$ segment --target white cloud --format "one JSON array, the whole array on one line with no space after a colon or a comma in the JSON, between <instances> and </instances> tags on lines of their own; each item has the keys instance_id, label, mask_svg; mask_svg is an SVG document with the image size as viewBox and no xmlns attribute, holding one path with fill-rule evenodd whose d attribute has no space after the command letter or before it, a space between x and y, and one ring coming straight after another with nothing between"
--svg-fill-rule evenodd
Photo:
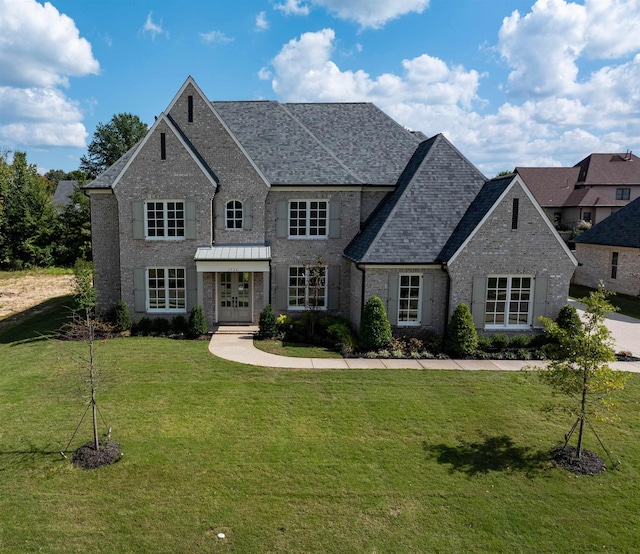
<instances>
[{"instance_id":1,"label":"white cloud","mask_svg":"<svg viewBox=\"0 0 640 554\"><path fill-rule=\"evenodd\" d=\"M79 77L99 73L100 65L93 55L90 43L80 35L74 21L60 12L48 2L41 4L33 0L0 0L0 91L0 146L16 147L27 146L63 146L84 147L87 133L82 121L83 115L77 103L67 97L60 87L69 87L69 77Z\"/></svg>"},{"instance_id":2,"label":"white cloud","mask_svg":"<svg viewBox=\"0 0 640 554\"><path fill-rule=\"evenodd\" d=\"M93 56L91 46L85 39L81 38L73 20L61 13L48 2L42 5L34 0L0 0L0 80L0 85L45 87L52 86L68 86L68 77L99 73L99 63Z\"/></svg>"},{"instance_id":3,"label":"white cloud","mask_svg":"<svg viewBox=\"0 0 640 554\"><path fill-rule=\"evenodd\" d=\"M221 44L226 44L231 42L235 39L224 34L223 32L215 30L207 33L200 33L201 40L205 43L210 44L216 43Z\"/></svg>"},{"instance_id":4,"label":"white cloud","mask_svg":"<svg viewBox=\"0 0 640 554\"><path fill-rule=\"evenodd\" d=\"M336 33L331 29L306 33L284 45L269 66L259 72L260 79L272 79L272 86L279 99L286 101L372 101L402 124L430 135L442 132L488 176L519 165L572 165L593 151L623 151L640 140L640 54L619 63L603 66L580 80L577 75L579 56L588 51L589 39L574 34L568 22L579 24L584 15L562 0L539 0L526 17L514 14L505 20L501 46L511 57L514 68L535 71L540 78L539 89L523 99L516 95L509 101L492 107L487 100L479 96L479 85L485 75L426 54L402 61L398 72L372 75L361 69L343 71L333 59ZM561 52L555 57L547 53L551 71L543 64L544 54L515 54L517 49L526 46L525 34L519 35L525 27L531 37L548 29L541 12L550 18L556 9L551 31L535 44L542 49L548 43ZM510 80L509 87L521 86L524 95L526 82L533 87L532 77L523 72ZM566 68L565 75L553 76L560 66ZM629 45L634 41L622 36L619 41Z\"/></svg>"},{"instance_id":5,"label":"white cloud","mask_svg":"<svg viewBox=\"0 0 640 554\"><path fill-rule=\"evenodd\" d=\"M411 12L420 13L428 7L430 0L347 0L308 0L312 6L324 8L338 18L357 22L363 28L370 28L377 29L382 27L389 21ZM287 0L282 3L275 4L274 8L287 15L307 16L310 12L309 4L304 3L303 0Z\"/></svg>"},{"instance_id":6,"label":"white cloud","mask_svg":"<svg viewBox=\"0 0 640 554\"><path fill-rule=\"evenodd\" d=\"M159 23L155 23L152 18L152 12L149 12L146 20L144 25L142 29L144 33L149 33L154 41L157 35L168 34L163 30L162 23L162 19Z\"/></svg>"},{"instance_id":7,"label":"white cloud","mask_svg":"<svg viewBox=\"0 0 640 554\"><path fill-rule=\"evenodd\" d=\"M262 11L256 16L255 25L256 30L261 31L267 30L269 27L269 21L267 20L266 13L265 11Z\"/></svg>"},{"instance_id":8,"label":"white cloud","mask_svg":"<svg viewBox=\"0 0 640 554\"><path fill-rule=\"evenodd\" d=\"M375 0L350 0L345 2L344 0L311 0L314 5L325 7L330 12L336 14L339 18L356 21L364 28L379 28L391 20L411 12L420 13L426 9L429 5L429 0L389 0L385 1Z\"/></svg>"},{"instance_id":9,"label":"white cloud","mask_svg":"<svg viewBox=\"0 0 640 554\"><path fill-rule=\"evenodd\" d=\"M302 0L287 0L283 3L274 5L274 8L282 12L286 15L292 15L305 16L309 15L310 10L308 6L302 4Z\"/></svg>"}]
</instances>

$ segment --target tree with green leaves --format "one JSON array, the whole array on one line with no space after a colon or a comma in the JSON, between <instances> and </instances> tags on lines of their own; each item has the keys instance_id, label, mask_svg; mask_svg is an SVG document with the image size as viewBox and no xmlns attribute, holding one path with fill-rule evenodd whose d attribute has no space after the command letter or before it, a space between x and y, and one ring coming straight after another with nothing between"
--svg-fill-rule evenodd
<instances>
[{"instance_id":1,"label":"tree with green leaves","mask_svg":"<svg viewBox=\"0 0 640 554\"><path fill-rule=\"evenodd\" d=\"M52 195L47 180L38 174L36 166L28 163L26 153L22 152L15 152L9 165L6 152L0 158L0 267L19 269L23 267L48 266L53 263L53 246L56 229L56 211L51 201Z\"/></svg>"},{"instance_id":2,"label":"tree with green leaves","mask_svg":"<svg viewBox=\"0 0 640 554\"><path fill-rule=\"evenodd\" d=\"M141 121L138 116L127 113L121 113L113 116L107 124L99 123L88 147L88 155L81 157L80 169L88 174L90 178L95 178L114 163L145 136L148 130L147 124Z\"/></svg>"},{"instance_id":3,"label":"tree with green leaves","mask_svg":"<svg viewBox=\"0 0 640 554\"><path fill-rule=\"evenodd\" d=\"M558 348L552 351L552 358L544 368L538 368L540 379L556 392L566 396L570 400L563 408L577 419L564 441L566 447L574 431L578 428L576 458L582 457L584 429L590 417L603 420L613 417L615 404L610 399L611 393L623 389L628 376L625 372L613 370L609 365L615 358L611 333L605 324L606 314L617 310L607 299L612 293L601 286L587 297L579 299L586 306L581 329L571 325L565 329L549 318L541 318L546 333L557 342Z\"/></svg>"},{"instance_id":4,"label":"tree with green leaves","mask_svg":"<svg viewBox=\"0 0 640 554\"><path fill-rule=\"evenodd\" d=\"M92 257L91 232L90 202L88 197L82 192L81 187L84 183L79 181L74 187L73 192L70 197L70 201L58 215L54 248L54 261L58 266L70 267L79 259L91 261Z\"/></svg>"},{"instance_id":5,"label":"tree with green leaves","mask_svg":"<svg viewBox=\"0 0 640 554\"><path fill-rule=\"evenodd\" d=\"M474 355L478 347L478 335L474 325L472 315L468 306L461 302L453 311L447 331L446 342L446 349L451 355L464 358Z\"/></svg>"},{"instance_id":6,"label":"tree with green leaves","mask_svg":"<svg viewBox=\"0 0 640 554\"><path fill-rule=\"evenodd\" d=\"M360 340L361 344L365 349L374 350L385 348L391 343L392 337L392 333L391 328L383 302L379 297L374 295L370 297L365 304L360 327Z\"/></svg>"}]
</instances>

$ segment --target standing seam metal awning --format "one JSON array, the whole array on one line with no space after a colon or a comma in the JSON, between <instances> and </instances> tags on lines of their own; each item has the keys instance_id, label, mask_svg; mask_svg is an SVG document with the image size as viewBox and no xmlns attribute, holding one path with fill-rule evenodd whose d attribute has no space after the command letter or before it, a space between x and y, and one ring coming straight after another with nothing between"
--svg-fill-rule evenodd
<instances>
[{"instance_id":1,"label":"standing seam metal awning","mask_svg":"<svg viewBox=\"0 0 640 554\"><path fill-rule=\"evenodd\" d=\"M270 246L262 245L224 245L220 246L200 247L196 250L194 258L198 272L235 272L239 271L262 272L267 272L270 270L269 265L271 254Z\"/></svg>"}]
</instances>

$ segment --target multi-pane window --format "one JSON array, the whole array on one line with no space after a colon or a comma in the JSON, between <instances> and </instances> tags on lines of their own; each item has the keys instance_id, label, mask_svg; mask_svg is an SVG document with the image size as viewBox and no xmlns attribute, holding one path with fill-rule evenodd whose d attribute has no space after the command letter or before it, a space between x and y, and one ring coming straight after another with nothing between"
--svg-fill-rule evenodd
<instances>
[{"instance_id":1,"label":"multi-pane window","mask_svg":"<svg viewBox=\"0 0 640 554\"><path fill-rule=\"evenodd\" d=\"M611 262L611 279L617 279L617 275L618 263L619 253L614 251L613 253L612 251Z\"/></svg>"},{"instance_id":2,"label":"multi-pane window","mask_svg":"<svg viewBox=\"0 0 640 554\"><path fill-rule=\"evenodd\" d=\"M398 311L398 325L416 325L420 323L420 308L421 304L420 300L421 292L421 276L418 274L401 274L399 278Z\"/></svg>"},{"instance_id":3,"label":"multi-pane window","mask_svg":"<svg viewBox=\"0 0 640 554\"><path fill-rule=\"evenodd\" d=\"M147 271L147 285L148 311L186 311L186 304L185 268L149 268Z\"/></svg>"},{"instance_id":4,"label":"multi-pane window","mask_svg":"<svg viewBox=\"0 0 640 554\"><path fill-rule=\"evenodd\" d=\"M242 202L235 200L227 202L225 209L225 225L226 229L242 229L243 225L243 206Z\"/></svg>"},{"instance_id":5,"label":"multi-pane window","mask_svg":"<svg viewBox=\"0 0 640 554\"><path fill-rule=\"evenodd\" d=\"M616 191L616 200L629 200L630 198L630 188L617 188Z\"/></svg>"},{"instance_id":6,"label":"multi-pane window","mask_svg":"<svg viewBox=\"0 0 640 554\"><path fill-rule=\"evenodd\" d=\"M326 309L326 266L292 266L289 268L288 285L288 303L289 309L304 309L308 308L317 309Z\"/></svg>"},{"instance_id":7,"label":"multi-pane window","mask_svg":"<svg viewBox=\"0 0 640 554\"><path fill-rule=\"evenodd\" d=\"M146 238L151 239L180 239L185 237L185 226L184 201L149 201L145 203L146 233Z\"/></svg>"},{"instance_id":8,"label":"multi-pane window","mask_svg":"<svg viewBox=\"0 0 640 554\"><path fill-rule=\"evenodd\" d=\"M328 232L328 201L307 200L289 201L289 237L308 237L313 238L318 237L323 238L327 236Z\"/></svg>"},{"instance_id":9,"label":"multi-pane window","mask_svg":"<svg viewBox=\"0 0 640 554\"><path fill-rule=\"evenodd\" d=\"M531 320L533 289L533 278L529 276L490 276L487 280L487 286L485 310L485 327L523 327L531 325Z\"/></svg>"}]
</instances>

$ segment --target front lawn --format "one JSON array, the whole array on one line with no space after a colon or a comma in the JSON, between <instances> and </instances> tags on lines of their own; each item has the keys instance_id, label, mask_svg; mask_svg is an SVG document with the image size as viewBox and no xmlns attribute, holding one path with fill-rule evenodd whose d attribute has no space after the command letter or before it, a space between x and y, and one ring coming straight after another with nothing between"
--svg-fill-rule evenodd
<instances>
[{"instance_id":1,"label":"front lawn","mask_svg":"<svg viewBox=\"0 0 640 554\"><path fill-rule=\"evenodd\" d=\"M581 477L548 467L545 453L560 440L572 422L563 415L548 415L541 409L551 397L547 388L519 373L393 370L299 371L261 369L221 360L208 353L206 342L143 337L110 340L97 347L97 361L108 373L98 400L101 413L125 452L121 462L92 472L76 469L60 455L85 410L79 389L85 345L51 340L0 341L0 552L17 552L327 552L636 552L639 546L640 478L640 378L634 375L620 396L622 421L617 424L597 427L601 437L623 465L597 477ZM86 421L71 448L78 446L92 437ZM590 433L585 446L602 453Z\"/></svg>"},{"instance_id":2,"label":"front lawn","mask_svg":"<svg viewBox=\"0 0 640 554\"><path fill-rule=\"evenodd\" d=\"M640 298L621 294L616 294L608 298L609 302L619 308L619 313L638 319L640 319ZM588 296L593 289L580 285L572 284L570 287L570 297L577 299Z\"/></svg>"},{"instance_id":3,"label":"front lawn","mask_svg":"<svg viewBox=\"0 0 640 554\"><path fill-rule=\"evenodd\" d=\"M320 346L291 342L285 340L267 339L262 340L254 339L254 346L262 351L277 355L308 358L342 358L341 354L324 347Z\"/></svg>"}]
</instances>

